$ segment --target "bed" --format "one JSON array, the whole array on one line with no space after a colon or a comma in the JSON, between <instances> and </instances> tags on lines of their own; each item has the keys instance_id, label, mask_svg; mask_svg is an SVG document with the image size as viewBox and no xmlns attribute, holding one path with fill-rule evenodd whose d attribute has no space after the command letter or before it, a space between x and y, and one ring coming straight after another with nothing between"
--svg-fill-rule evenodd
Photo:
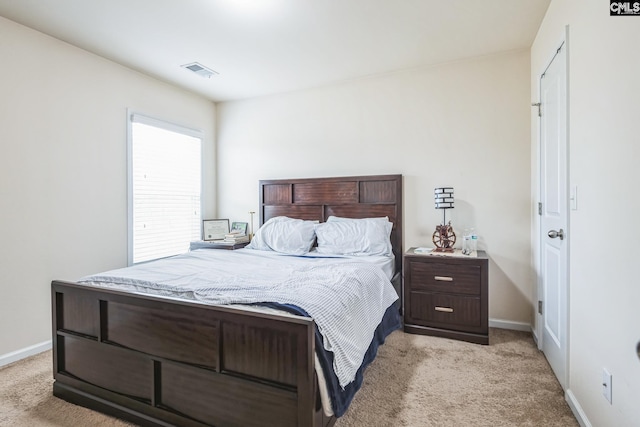
<instances>
[{"instance_id":1,"label":"bed","mask_svg":"<svg viewBox=\"0 0 640 427\"><path fill-rule=\"evenodd\" d=\"M309 317L280 314L123 291L63 281L52 281L54 396L142 425L165 426L333 426L337 416L328 416L322 405L317 349L320 344L317 323ZM393 282L402 300L400 281L402 272L402 175L378 175L369 176L279 180L264 180L259 183L261 225L278 217L324 222L331 217L348 218L372 218L387 217L392 224L390 239L394 259ZM373 342L364 359L369 362L376 354ZM388 310L402 310L397 304Z\"/></svg>"}]
</instances>

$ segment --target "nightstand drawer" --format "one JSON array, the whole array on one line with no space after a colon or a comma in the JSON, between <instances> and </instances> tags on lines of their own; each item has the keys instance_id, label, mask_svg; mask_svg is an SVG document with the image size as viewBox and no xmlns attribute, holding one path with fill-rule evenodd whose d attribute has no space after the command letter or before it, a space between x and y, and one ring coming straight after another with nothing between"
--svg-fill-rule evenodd
<instances>
[{"instance_id":1,"label":"nightstand drawer","mask_svg":"<svg viewBox=\"0 0 640 427\"><path fill-rule=\"evenodd\" d=\"M441 294L426 292L411 292L410 299L409 315L411 322L418 325L438 327L445 327L449 329L472 332L478 332L483 330L481 319L481 304L480 297Z\"/></svg>"},{"instance_id":2,"label":"nightstand drawer","mask_svg":"<svg viewBox=\"0 0 640 427\"><path fill-rule=\"evenodd\" d=\"M480 267L475 265L428 262L410 261L409 265L412 289L424 289L426 290L450 293L480 295Z\"/></svg>"}]
</instances>

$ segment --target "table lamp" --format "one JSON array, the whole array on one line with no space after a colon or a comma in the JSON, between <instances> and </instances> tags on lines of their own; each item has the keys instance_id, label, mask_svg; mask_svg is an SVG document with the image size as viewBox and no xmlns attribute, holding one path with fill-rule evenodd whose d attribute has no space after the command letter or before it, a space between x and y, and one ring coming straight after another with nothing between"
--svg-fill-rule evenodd
<instances>
[{"instance_id":1,"label":"table lamp","mask_svg":"<svg viewBox=\"0 0 640 427\"><path fill-rule=\"evenodd\" d=\"M432 240L436 247L435 252L452 252L456 240L456 236L450 222L446 223L446 209L454 209L454 193L452 187L439 187L434 189L435 209L443 209L443 220L442 224L437 226L435 232L433 233Z\"/></svg>"},{"instance_id":2,"label":"table lamp","mask_svg":"<svg viewBox=\"0 0 640 427\"><path fill-rule=\"evenodd\" d=\"M255 211L251 211L247 212L250 214L250 225L251 227L249 231L249 241L253 240L254 232L253 226L254 228L253 222Z\"/></svg>"}]
</instances>

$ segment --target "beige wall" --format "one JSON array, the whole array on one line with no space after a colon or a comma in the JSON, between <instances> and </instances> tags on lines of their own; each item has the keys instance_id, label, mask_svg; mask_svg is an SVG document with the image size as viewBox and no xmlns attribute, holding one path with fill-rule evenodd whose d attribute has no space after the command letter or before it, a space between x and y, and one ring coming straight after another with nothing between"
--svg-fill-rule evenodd
<instances>
[{"instance_id":1,"label":"beige wall","mask_svg":"<svg viewBox=\"0 0 640 427\"><path fill-rule=\"evenodd\" d=\"M126 108L131 108L137 111L203 130L205 134L205 214L212 214L215 210L214 192L215 184L215 151L213 147L215 107L211 102L133 71L0 17L0 144L1 148L0 165L0 357L7 354L51 339L50 300L49 285L52 279L76 279L87 274L127 265Z\"/></svg>"},{"instance_id":2,"label":"beige wall","mask_svg":"<svg viewBox=\"0 0 640 427\"><path fill-rule=\"evenodd\" d=\"M570 213L570 343L568 399L586 426L637 426L640 419L640 361L634 352L640 336L640 288L638 284L635 247L640 236L638 185L640 181L640 170L637 165L640 154L640 142L638 128L638 107L640 99L640 60L637 45L640 40L640 16L609 17L608 2L553 0L533 46L531 58L532 99L537 99L538 78L563 36L565 26L569 24L569 80L570 185L578 188L578 209ZM612 375L612 406L602 396L602 371L605 367ZM532 153L537 153L537 128L532 127Z\"/></svg>"},{"instance_id":3,"label":"beige wall","mask_svg":"<svg viewBox=\"0 0 640 427\"><path fill-rule=\"evenodd\" d=\"M480 236L480 245L490 254L490 318L517 323L516 327L529 325L532 317L532 275L530 265L530 160L529 51L520 51L349 82L315 89L243 101L218 104L219 213L234 220L247 221L249 210L258 211L258 179L399 173L404 175L405 247L431 244L431 234L443 215L433 207L433 187L445 185L455 186L456 207L446 214L459 234L465 226L475 226Z\"/></svg>"}]
</instances>

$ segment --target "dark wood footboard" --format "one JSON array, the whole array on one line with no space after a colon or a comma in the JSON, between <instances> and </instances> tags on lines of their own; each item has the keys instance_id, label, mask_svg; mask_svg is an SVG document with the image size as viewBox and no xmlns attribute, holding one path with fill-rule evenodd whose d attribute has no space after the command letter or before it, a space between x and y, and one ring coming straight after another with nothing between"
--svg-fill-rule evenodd
<instances>
[{"instance_id":1,"label":"dark wood footboard","mask_svg":"<svg viewBox=\"0 0 640 427\"><path fill-rule=\"evenodd\" d=\"M336 419L324 417L320 403L314 367L314 322L310 319L281 316L185 302L89 287L55 280L52 284L54 394L68 401L144 425L215 426L298 426L332 426Z\"/></svg>"}]
</instances>

